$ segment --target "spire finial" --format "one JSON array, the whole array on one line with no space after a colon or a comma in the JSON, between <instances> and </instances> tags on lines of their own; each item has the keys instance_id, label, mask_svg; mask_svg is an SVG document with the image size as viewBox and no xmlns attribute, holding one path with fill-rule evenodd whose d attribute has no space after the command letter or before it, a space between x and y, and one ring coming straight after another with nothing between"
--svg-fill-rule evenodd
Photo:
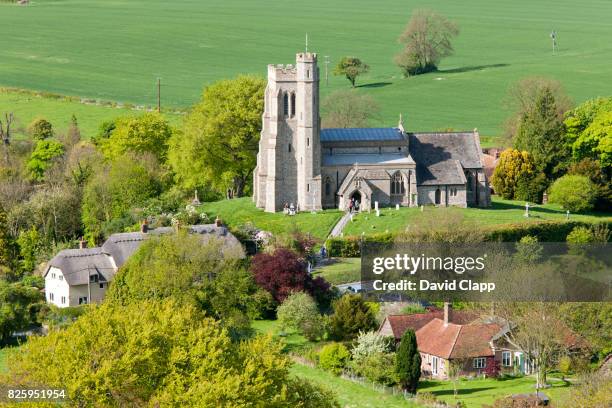
<instances>
[{"instance_id":1,"label":"spire finial","mask_svg":"<svg viewBox=\"0 0 612 408\"><path fill-rule=\"evenodd\" d=\"M305 36L305 51L307 54L308 50L308 33L306 33Z\"/></svg>"},{"instance_id":2,"label":"spire finial","mask_svg":"<svg viewBox=\"0 0 612 408\"><path fill-rule=\"evenodd\" d=\"M402 131L404 131L404 122L403 117L401 112L399 115L399 119L398 128Z\"/></svg>"}]
</instances>

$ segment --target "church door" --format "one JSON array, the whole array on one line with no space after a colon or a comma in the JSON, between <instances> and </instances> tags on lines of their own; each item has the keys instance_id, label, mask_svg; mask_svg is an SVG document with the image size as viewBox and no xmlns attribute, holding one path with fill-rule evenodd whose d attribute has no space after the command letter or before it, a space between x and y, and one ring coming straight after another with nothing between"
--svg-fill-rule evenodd
<instances>
[{"instance_id":1,"label":"church door","mask_svg":"<svg viewBox=\"0 0 612 408\"><path fill-rule=\"evenodd\" d=\"M435 192L435 203L436 205L440 205L441 201L441 191L438 187Z\"/></svg>"}]
</instances>

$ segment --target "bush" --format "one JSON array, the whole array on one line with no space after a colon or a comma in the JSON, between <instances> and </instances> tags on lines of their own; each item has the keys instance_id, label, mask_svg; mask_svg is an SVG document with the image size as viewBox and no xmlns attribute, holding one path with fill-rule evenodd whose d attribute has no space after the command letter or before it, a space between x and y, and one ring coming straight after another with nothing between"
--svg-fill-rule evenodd
<instances>
[{"instance_id":1,"label":"bush","mask_svg":"<svg viewBox=\"0 0 612 408\"><path fill-rule=\"evenodd\" d=\"M550 188L549 202L560 204L563 208L573 212L578 212L591 210L597 197L597 191L594 184L585 176L575 175L566 175L556 180Z\"/></svg>"},{"instance_id":2,"label":"bush","mask_svg":"<svg viewBox=\"0 0 612 408\"><path fill-rule=\"evenodd\" d=\"M395 356L390 353L374 353L363 358L358 361L354 361L352 365L353 371L358 375L364 377L370 381L388 386L396 385L398 381L397 375L394 369L394 364Z\"/></svg>"},{"instance_id":3,"label":"bush","mask_svg":"<svg viewBox=\"0 0 612 408\"><path fill-rule=\"evenodd\" d=\"M559 360L558 364L558 368L559 372L563 374L563 378L566 376L571 373L572 367L572 359L568 356L562 356Z\"/></svg>"},{"instance_id":4,"label":"bush","mask_svg":"<svg viewBox=\"0 0 612 408\"><path fill-rule=\"evenodd\" d=\"M352 357L354 361L359 361L373 354L386 353L390 353L394 348L394 338L383 336L374 331L368 332L360 332L355 345L351 351Z\"/></svg>"},{"instance_id":5,"label":"bush","mask_svg":"<svg viewBox=\"0 0 612 408\"><path fill-rule=\"evenodd\" d=\"M347 348L342 343L332 343L323 347L319 353L319 363L320 367L337 375L341 374L343 370L347 365L350 358L350 354Z\"/></svg>"},{"instance_id":6,"label":"bush","mask_svg":"<svg viewBox=\"0 0 612 408\"><path fill-rule=\"evenodd\" d=\"M571 244L586 244L594 242L594 236L592 231L590 228L579 226L573 229L567 236L566 241Z\"/></svg>"},{"instance_id":7,"label":"bush","mask_svg":"<svg viewBox=\"0 0 612 408\"><path fill-rule=\"evenodd\" d=\"M34 120L28 127L28 132L32 137L35 140L39 141L51 138L54 134L52 124L45 119L41 118Z\"/></svg>"},{"instance_id":8,"label":"bush","mask_svg":"<svg viewBox=\"0 0 612 408\"><path fill-rule=\"evenodd\" d=\"M373 312L360 295L347 294L335 301L333 305L334 313L329 320L329 334L332 339L340 341L343 340L351 340L357 337L360 332L374 330L377 328L377 323Z\"/></svg>"},{"instance_id":9,"label":"bush","mask_svg":"<svg viewBox=\"0 0 612 408\"><path fill-rule=\"evenodd\" d=\"M294 292L278 307L277 313L278 319L283 328L291 328L301 332L308 340L313 341L317 340L322 336L324 328L323 321L316 304L312 297L303 292Z\"/></svg>"}]
</instances>

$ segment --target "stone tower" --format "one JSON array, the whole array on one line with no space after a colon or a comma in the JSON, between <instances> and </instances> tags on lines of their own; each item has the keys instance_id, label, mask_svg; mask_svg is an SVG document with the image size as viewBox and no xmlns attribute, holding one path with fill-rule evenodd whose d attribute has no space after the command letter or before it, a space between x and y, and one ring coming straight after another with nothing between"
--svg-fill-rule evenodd
<instances>
[{"instance_id":1,"label":"stone tower","mask_svg":"<svg viewBox=\"0 0 612 408\"><path fill-rule=\"evenodd\" d=\"M319 73L316 54L307 52L296 54L296 65L268 65L268 82L265 93L265 107L262 119L263 123L256 168L254 172L254 200L257 206L268 212L274 212L282 210L285 203L292 204L302 211L321 209L321 158L319 104Z\"/></svg>"}]
</instances>

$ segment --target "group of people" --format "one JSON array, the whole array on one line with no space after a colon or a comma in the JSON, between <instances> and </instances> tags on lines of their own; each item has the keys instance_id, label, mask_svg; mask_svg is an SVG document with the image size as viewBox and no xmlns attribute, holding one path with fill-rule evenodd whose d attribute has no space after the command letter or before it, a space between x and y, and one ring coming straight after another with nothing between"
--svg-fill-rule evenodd
<instances>
[{"instance_id":1,"label":"group of people","mask_svg":"<svg viewBox=\"0 0 612 408\"><path fill-rule=\"evenodd\" d=\"M355 198L351 198L348 205L349 212L358 212L359 210L360 205L360 201L356 200Z\"/></svg>"},{"instance_id":2,"label":"group of people","mask_svg":"<svg viewBox=\"0 0 612 408\"><path fill-rule=\"evenodd\" d=\"M297 210L293 203L290 204L285 202L283 211L285 215L292 215L290 216L296 215Z\"/></svg>"}]
</instances>

